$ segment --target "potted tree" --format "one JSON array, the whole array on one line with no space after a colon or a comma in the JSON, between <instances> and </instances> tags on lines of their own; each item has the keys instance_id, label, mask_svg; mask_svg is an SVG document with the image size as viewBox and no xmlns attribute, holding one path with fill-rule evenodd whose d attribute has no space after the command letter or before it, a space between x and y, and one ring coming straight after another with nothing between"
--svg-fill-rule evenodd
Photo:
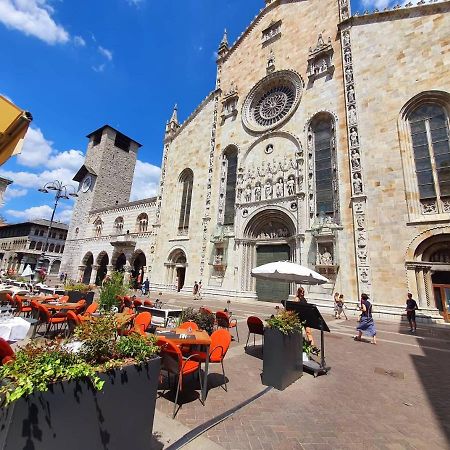
<instances>
[{"instance_id":1,"label":"potted tree","mask_svg":"<svg viewBox=\"0 0 450 450\"><path fill-rule=\"evenodd\" d=\"M45 344L31 343L18 351L14 361L0 367L0 400L3 404L0 410L0 448L6 450L25 448L48 450L58 449L73 450L82 448L91 449L148 448L152 436L153 422L160 367L160 360L154 336L147 338L137 334L119 338L116 333L117 325L112 316L103 316L93 321L87 321L75 330L75 342L52 342Z\"/></svg>"},{"instance_id":2,"label":"potted tree","mask_svg":"<svg viewBox=\"0 0 450 450\"><path fill-rule=\"evenodd\" d=\"M264 344L263 367L262 381L264 385L276 387L276 389L283 390L302 376L303 372L302 352L303 348L302 325L296 313L289 311L283 311L278 314L273 316L266 321L267 325L264 335Z\"/></svg>"},{"instance_id":3,"label":"potted tree","mask_svg":"<svg viewBox=\"0 0 450 450\"><path fill-rule=\"evenodd\" d=\"M113 272L111 276L107 276L100 291L99 299L100 309L103 311L107 312L111 311L114 307L119 307L118 297L122 297L127 295L129 293L129 289L123 284L123 274L118 272Z\"/></svg>"}]
</instances>

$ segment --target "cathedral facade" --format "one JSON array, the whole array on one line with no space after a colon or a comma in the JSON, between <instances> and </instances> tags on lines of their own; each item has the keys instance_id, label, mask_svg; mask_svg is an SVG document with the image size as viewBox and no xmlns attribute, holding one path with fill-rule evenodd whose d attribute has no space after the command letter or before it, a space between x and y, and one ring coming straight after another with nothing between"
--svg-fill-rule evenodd
<instances>
[{"instance_id":1,"label":"cathedral facade","mask_svg":"<svg viewBox=\"0 0 450 450\"><path fill-rule=\"evenodd\" d=\"M202 281L204 294L278 302L292 293L293 286L254 280L249 273L253 267L272 261L291 260L315 269L331 280L327 285L309 287L308 297L319 304L331 306L332 291L342 292L348 300L356 301L362 292L370 294L380 314L401 316L407 292L412 292L425 316L438 320L450 318L450 158L449 135L450 99L450 1L416 4L352 17L349 0L293 0L292 0L265 0L265 6L232 46L225 35L218 50L216 86L184 123L179 124L176 109L166 127L160 187L156 198L130 203L129 197L138 144L107 125L91 134L85 163L75 178L81 184L62 263L71 276L98 283L107 272L117 268L141 279L148 275L153 289L191 291L194 281Z\"/></svg>"}]
</instances>

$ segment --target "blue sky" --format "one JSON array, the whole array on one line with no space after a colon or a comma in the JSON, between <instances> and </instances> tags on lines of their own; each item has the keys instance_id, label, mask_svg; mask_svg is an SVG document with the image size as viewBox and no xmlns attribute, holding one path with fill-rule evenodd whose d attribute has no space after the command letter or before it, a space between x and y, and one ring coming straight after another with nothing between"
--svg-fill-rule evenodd
<instances>
[{"instance_id":1,"label":"blue sky","mask_svg":"<svg viewBox=\"0 0 450 450\"><path fill-rule=\"evenodd\" d=\"M0 49L2 56L2 68L0 72L0 94L8 97L19 106L32 112L34 120L27 136L22 154L13 158L0 168L0 175L14 180L5 195L5 204L0 213L9 223L51 216L52 197L36 191L43 183L57 179L69 183L82 162L87 142L86 134L107 123L144 145L139 154L132 192L132 200L155 195L159 178L164 127L175 103L179 104L179 117L182 122L213 88L216 74L215 53L226 27L231 43L244 30L264 4L263 0L0 0ZM396 2L385 0L357 0L352 2L353 11L391 6ZM58 219L68 222L73 201L63 201L58 210Z\"/></svg>"}]
</instances>

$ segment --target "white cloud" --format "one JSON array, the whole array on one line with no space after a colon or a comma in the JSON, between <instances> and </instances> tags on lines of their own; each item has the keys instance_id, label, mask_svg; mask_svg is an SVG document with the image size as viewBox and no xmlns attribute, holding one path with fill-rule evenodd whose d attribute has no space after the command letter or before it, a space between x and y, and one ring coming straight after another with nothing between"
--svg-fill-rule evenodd
<instances>
[{"instance_id":1,"label":"white cloud","mask_svg":"<svg viewBox=\"0 0 450 450\"><path fill-rule=\"evenodd\" d=\"M22 197L26 195L27 195L28 191L27 189L20 189L12 188L10 185L6 190L4 196L4 202L6 203L15 198Z\"/></svg>"},{"instance_id":2,"label":"white cloud","mask_svg":"<svg viewBox=\"0 0 450 450\"><path fill-rule=\"evenodd\" d=\"M161 170L160 168L151 164L137 160L136 165L131 194L131 200L133 201L151 197L157 195L160 178Z\"/></svg>"},{"instance_id":3,"label":"white cloud","mask_svg":"<svg viewBox=\"0 0 450 450\"><path fill-rule=\"evenodd\" d=\"M40 129L30 127L28 130L24 141L24 145L21 153L17 157L17 162L22 165L28 167L36 167L45 164L48 160L52 151L52 142L45 139Z\"/></svg>"},{"instance_id":4,"label":"white cloud","mask_svg":"<svg viewBox=\"0 0 450 450\"><path fill-rule=\"evenodd\" d=\"M7 214L18 219L22 220L45 219L50 220L52 213L53 209L48 205L41 205L28 208L24 210L18 210L10 209L6 211ZM70 222L70 218L72 213L72 210L68 208L64 208L58 212L58 209L55 216L55 220L66 223Z\"/></svg>"},{"instance_id":5,"label":"white cloud","mask_svg":"<svg viewBox=\"0 0 450 450\"><path fill-rule=\"evenodd\" d=\"M49 44L53 45L59 43L67 43L70 38L69 33L60 25L56 23L52 16L54 12L53 8L49 5L48 0L0 0L0 21L8 28L17 30L28 36L33 36Z\"/></svg>"},{"instance_id":6,"label":"white cloud","mask_svg":"<svg viewBox=\"0 0 450 450\"><path fill-rule=\"evenodd\" d=\"M142 4L146 0L127 0L127 3L133 6L138 6Z\"/></svg>"},{"instance_id":7,"label":"white cloud","mask_svg":"<svg viewBox=\"0 0 450 450\"><path fill-rule=\"evenodd\" d=\"M47 163L47 167L51 169L67 169L71 170L75 172L81 167L84 161L84 154L79 150L72 149L65 151L56 153L49 159Z\"/></svg>"},{"instance_id":8,"label":"white cloud","mask_svg":"<svg viewBox=\"0 0 450 450\"><path fill-rule=\"evenodd\" d=\"M92 69L96 72L100 73L104 71L106 66L105 64L101 64L97 66L92 66Z\"/></svg>"},{"instance_id":9,"label":"white cloud","mask_svg":"<svg viewBox=\"0 0 450 450\"><path fill-rule=\"evenodd\" d=\"M79 47L83 47L86 46L86 41L80 36L75 36L73 40L74 44Z\"/></svg>"},{"instance_id":10,"label":"white cloud","mask_svg":"<svg viewBox=\"0 0 450 450\"><path fill-rule=\"evenodd\" d=\"M101 46L99 46L98 49L99 53L105 57L108 61L112 61L113 57L113 55L112 51L105 48Z\"/></svg>"}]
</instances>

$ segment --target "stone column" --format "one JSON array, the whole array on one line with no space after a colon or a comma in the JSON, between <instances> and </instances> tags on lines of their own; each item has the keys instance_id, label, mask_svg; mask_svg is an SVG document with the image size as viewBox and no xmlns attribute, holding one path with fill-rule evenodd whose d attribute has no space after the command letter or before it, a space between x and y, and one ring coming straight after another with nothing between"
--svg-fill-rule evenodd
<instances>
[{"instance_id":1,"label":"stone column","mask_svg":"<svg viewBox=\"0 0 450 450\"><path fill-rule=\"evenodd\" d=\"M123 282L125 286L128 286L130 282L131 278L132 268L132 266L128 264L124 266L124 275Z\"/></svg>"},{"instance_id":2,"label":"stone column","mask_svg":"<svg viewBox=\"0 0 450 450\"><path fill-rule=\"evenodd\" d=\"M98 271L100 267L99 265L93 265L92 268L90 280L90 284L93 285L95 285L96 280Z\"/></svg>"},{"instance_id":3,"label":"stone column","mask_svg":"<svg viewBox=\"0 0 450 450\"><path fill-rule=\"evenodd\" d=\"M111 276L113 271L114 271L114 266L112 265L108 265L107 268L107 275L110 276Z\"/></svg>"},{"instance_id":4,"label":"stone column","mask_svg":"<svg viewBox=\"0 0 450 450\"><path fill-rule=\"evenodd\" d=\"M81 265L79 266L78 267L78 273L76 282L82 282L83 280L84 272L86 268L86 265Z\"/></svg>"}]
</instances>

